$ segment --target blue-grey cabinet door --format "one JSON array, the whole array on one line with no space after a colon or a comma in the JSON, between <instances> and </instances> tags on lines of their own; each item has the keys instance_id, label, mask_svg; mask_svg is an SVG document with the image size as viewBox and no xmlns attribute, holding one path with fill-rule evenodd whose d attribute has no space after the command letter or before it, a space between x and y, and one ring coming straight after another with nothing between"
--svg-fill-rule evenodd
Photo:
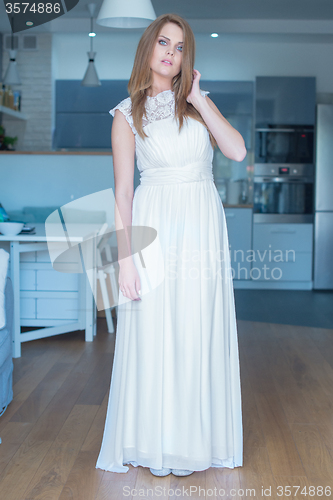
<instances>
[{"instance_id":1,"label":"blue-grey cabinet door","mask_svg":"<svg viewBox=\"0 0 333 500\"><path fill-rule=\"evenodd\" d=\"M266 127L270 125L315 125L316 89L316 77L282 77L256 76L256 83L255 91L256 99L255 109L256 119L256 127Z\"/></svg>"}]
</instances>

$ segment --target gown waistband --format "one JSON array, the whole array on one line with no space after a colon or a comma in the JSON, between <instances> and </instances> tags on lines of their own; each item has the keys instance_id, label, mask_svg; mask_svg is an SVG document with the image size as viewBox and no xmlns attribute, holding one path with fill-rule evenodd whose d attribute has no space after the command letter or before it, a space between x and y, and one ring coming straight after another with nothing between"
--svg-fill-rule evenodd
<instances>
[{"instance_id":1,"label":"gown waistband","mask_svg":"<svg viewBox=\"0 0 333 500\"><path fill-rule=\"evenodd\" d=\"M207 180L214 180L212 162L201 162L194 162L181 167L166 167L148 168L140 172L140 185L158 185L200 181Z\"/></svg>"}]
</instances>

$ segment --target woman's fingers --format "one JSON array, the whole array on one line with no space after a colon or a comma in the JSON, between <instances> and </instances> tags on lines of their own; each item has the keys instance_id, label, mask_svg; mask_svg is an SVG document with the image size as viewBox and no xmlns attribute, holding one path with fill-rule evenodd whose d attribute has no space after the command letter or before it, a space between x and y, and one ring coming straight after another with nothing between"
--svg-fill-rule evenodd
<instances>
[{"instance_id":1,"label":"woman's fingers","mask_svg":"<svg viewBox=\"0 0 333 500\"><path fill-rule=\"evenodd\" d=\"M140 293L138 292L137 291L135 286L127 286L127 287L123 285L120 288L122 295L132 300L141 300Z\"/></svg>"},{"instance_id":2,"label":"woman's fingers","mask_svg":"<svg viewBox=\"0 0 333 500\"><path fill-rule=\"evenodd\" d=\"M135 267L126 269L120 271L121 273L119 277L119 288L124 297L126 297L132 300L141 300L140 294L141 288L140 278L138 273Z\"/></svg>"},{"instance_id":3,"label":"woman's fingers","mask_svg":"<svg viewBox=\"0 0 333 500\"><path fill-rule=\"evenodd\" d=\"M139 294L138 294L136 289L135 284L134 285L130 287L130 296L131 300L140 300L140 298Z\"/></svg>"}]
</instances>

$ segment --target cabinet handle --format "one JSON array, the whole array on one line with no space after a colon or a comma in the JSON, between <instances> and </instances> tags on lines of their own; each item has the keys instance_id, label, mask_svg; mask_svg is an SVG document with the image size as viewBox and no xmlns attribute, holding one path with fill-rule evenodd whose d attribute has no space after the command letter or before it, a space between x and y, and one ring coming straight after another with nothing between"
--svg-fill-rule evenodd
<instances>
[{"instance_id":1,"label":"cabinet handle","mask_svg":"<svg viewBox=\"0 0 333 500\"><path fill-rule=\"evenodd\" d=\"M274 229L270 230L271 233L296 233L296 230L272 230Z\"/></svg>"},{"instance_id":2,"label":"cabinet handle","mask_svg":"<svg viewBox=\"0 0 333 500\"><path fill-rule=\"evenodd\" d=\"M276 129L270 128L255 128L256 131L263 132L294 132L297 130L294 128L274 128ZM306 130L308 129L303 129Z\"/></svg>"},{"instance_id":3,"label":"cabinet handle","mask_svg":"<svg viewBox=\"0 0 333 500\"><path fill-rule=\"evenodd\" d=\"M236 215L233 213L225 213L226 217L233 217Z\"/></svg>"}]
</instances>

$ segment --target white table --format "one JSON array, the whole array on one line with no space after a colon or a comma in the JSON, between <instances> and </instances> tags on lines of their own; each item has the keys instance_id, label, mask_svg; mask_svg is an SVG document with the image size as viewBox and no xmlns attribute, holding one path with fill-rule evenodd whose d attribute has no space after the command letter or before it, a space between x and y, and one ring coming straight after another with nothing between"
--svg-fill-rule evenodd
<instances>
[{"instance_id":1,"label":"white table","mask_svg":"<svg viewBox=\"0 0 333 500\"><path fill-rule=\"evenodd\" d=\"M59 325L32 330L22 333L21 332L20 295L20 254L24 252L30 252L44 250L48 250L47 240L62 243L68 241L68 235L65 237L59 235L51 238L46 236L45 227L45 223L31 223L35 228L36 234L21 234L14 236L7 236L0 234L0 241L5 241L10 242L10 272L14 293L14 313L13 336L13 358L21 357L21 343L28 341L78 330L85 330L85 341L93 341L96 331L97 308L94 296L96 297L96 271L94 266L88 273L80 273L79 300L80 305L79 310L78 321L74 321ZM77 230L71 226L70 244L75 245L85 241L85 252L91 251L92 261L95 261L96 249L96 238L87 239L82 236L79 224ZM87 227L91 229L91 234L94 235L98 229L94 224L89 225L85 224L85 230L87 233Z\"/></svg>"}]
</instances>

